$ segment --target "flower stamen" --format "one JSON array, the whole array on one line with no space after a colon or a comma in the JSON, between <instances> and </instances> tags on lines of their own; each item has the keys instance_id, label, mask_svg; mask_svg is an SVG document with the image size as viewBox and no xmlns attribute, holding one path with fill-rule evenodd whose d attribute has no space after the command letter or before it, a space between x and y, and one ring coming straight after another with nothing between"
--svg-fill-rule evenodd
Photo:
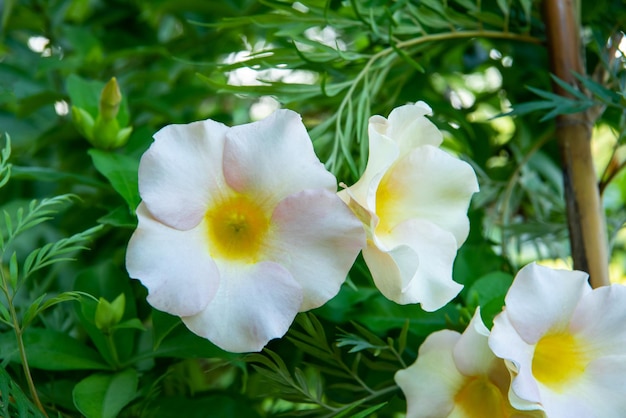
<instances>
[{"instance_id":1,"label":"flower stamen","mask_svg":"<svg viewBox=\"0 0 626 418\"><path fill-rule=\"evenodd\" d=\"M211 255L218 258L243 261L254 263L259 260L259 254L267 232L269 228L269 219L265 214L261 207L245 196L235 196L219 203L207 211L205 218L207 222L207 231L209 238Z\"/></svg>"}]
</instances>

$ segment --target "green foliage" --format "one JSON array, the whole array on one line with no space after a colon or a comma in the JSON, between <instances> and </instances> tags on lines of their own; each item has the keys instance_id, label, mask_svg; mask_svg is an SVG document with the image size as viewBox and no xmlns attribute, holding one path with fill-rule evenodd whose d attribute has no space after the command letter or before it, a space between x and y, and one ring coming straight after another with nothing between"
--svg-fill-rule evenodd
<instances>
[{"instance_id":1,"label":"green foliage","mask_svg":"<svg viewBox=\"0 0 626 418\"><path fill-rule=\"evenodd\" d=\"M555 115L588 109L609 137L594 138L598 172L611 235L613 267L622 272L626 266L625 211L626 66L619 44L626 13L619 0L582 1L586 68L575 87L549 75L540 3L527 0L321 0L133 1L4 1L0 31L0 125L7 134L0 152L0 360L0 416L47 416L128 417L271 417L275 416L396 417L407 409L393 379L394 372L413 362L425 337L441 329L463 330L477 306L488 326L502 307L504 296L518 267L532 260L564 258L569 254L560 159L553 139ZM387 115L396 105L423 100L433 108L432 121L444 132L444 148L470 163L478 173L481 190L470 207L471 233L455 260L454 279L466 287L456 299L436 312L391 303L375 288L362 258L358 260L337 297L312 313L300 314L286 337L272 342L264 352L246 356L227 353L189 331L178 318L153 309L146 303L146 290L124 270L125 247L136 224L135 211L140 201L137 181L138 161L161 126L210 118L230 125L249 122L270 98L302 114L320 158L342 183L353 184L364 170L368 157L367 122L370 115ZM130 126L126 145L113 149L95 149L87 139L99 116L102 88L114 76L122 95L115 121L119 133ZM556 95L550 85L561 86L571 97Z\"/></svg>"}]
</instances>

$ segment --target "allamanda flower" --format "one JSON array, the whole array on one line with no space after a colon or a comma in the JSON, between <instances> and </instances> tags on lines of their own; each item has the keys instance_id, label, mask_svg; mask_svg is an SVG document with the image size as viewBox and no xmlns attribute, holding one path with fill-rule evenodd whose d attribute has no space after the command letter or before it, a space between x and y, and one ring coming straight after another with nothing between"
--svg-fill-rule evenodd
<instances>
[{"instance_id":1,"label":"allamanda flower","mask_svg":"<svg viewBox=\"0 0 626 418\"><path fill-rule=\"evenodd\" d=\"M287 110L279 110L263 121L232 127L210 120L165 127L155 134L155 141L141 159L139 170L139 187L142 201L137 210L138 226L129 243L126 262L130 276L138 279L148 288L148 302L157 309L179 316L190 330L230 352L258 351L271 339L284 335L297 313L321 306L337 293L364 242L363 227L346 205L336 195L336 181L315 156L310 139L298 114Z\"/></svg>"},{"instance_id":2,"label":"allamanda flower","mask_svg":"<svg viewBox=\"0 0 626 418\"><path fill-rule=\"evenodd\" d=\"M420 347L416 362L408 368L397 372L394 378L407 399L407 418L501 418L544 417L540 411L518 411L513 408L507 399L510 377L503 360L496 358L487 345L489 332L483 323L478 309L463 334L449 330L438 331L430 335Z\"/></svg>"},{"instance_id":3,"label":"allamanda flower","mask_svg":"<svg viewBox=\"0 0 626 418\"><path fill-rule=\"evenodd\" d=\"M498 357L505 359L513 377L509 399L519 409L542 408L549 418L623 418L626 413L626 287L616 284L592 290L587 281L587 274L579 271L556 270L530 263L519 271L505 298L505 309L495 318L489 341L490 347Z\"/></svg>"},{"instance_id":4,"label":"allamanda flower","mask_svg":"<svg viewBox=\"0 0 626 418\"><path fill-rule=\"evenodd\" d=\"M386 297L400 304L420 303L425 310L432 311L440 308L458 294L462 286L452 280L452 266L457 250L467 237L469 230L467 211L472 194L478 191L477 177L470 165L450 155L438 148L443 139L441 132L425 116L432 111L424 102L394 108L388 119L374 115L369 121L369 155L366 169L357 183L339 193L363 222L367 232L367 245L362 254L372 274L375 284Z\"/></svg>"}]
</instances>

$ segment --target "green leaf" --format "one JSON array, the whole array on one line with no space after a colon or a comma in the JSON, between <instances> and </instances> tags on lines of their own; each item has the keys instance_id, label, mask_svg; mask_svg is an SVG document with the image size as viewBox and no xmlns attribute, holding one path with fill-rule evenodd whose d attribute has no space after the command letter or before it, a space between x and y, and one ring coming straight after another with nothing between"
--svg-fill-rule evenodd
<instances>
[{"instance_id":1,"label":"green leaf","mask_svg":"<svg viewBox=\"0 0 626 418\"><path fill-rule=\"evenodd\" d=\"M90 149L89 153L97 170L107 178L117 193L125 199L131 211L135 210L139 204L140 200L138 189L138 171L139 161L125 155L94 149Z\"/></svg>"},{"instance_id":2,"label":"green leaf","mask_svg":"<svg viewBox=\"0 0 626 418\"><path fill-rule=\"evenodd\" d=\"M160 345L164 338L174 330L178 326L182 325L180 318L152 308L153 339L153 349L156 350Z\"/></svg>"},{"instance_id":3,"label":"green leaf","mask_svg":"<svg viewBox=\"0 0 626 418\"><path fill-rule=\"evenodd\" d=\"M465 294L465 298L467 305L472 305L477 302L481 309L481 315L486 326L489 328L493 325L493 319L501 310L504 303L505 296L513 281L513 276L507 273L496 271L483 276L476 281Z\"/></svg>"},{"instance_id":4,"label":"green leaf","mask_svg":"<svg viewBox=\"0 0 626 418\"><path fill-rule=\"evenodd\" d=\"M92 375L80 381L75 387L73 391L74 404L80 412L88 418L115 418L123 408L133 400L137 396L138 377L137 372L133 369L127 369L115 374L110 374L100 373Z\"/></svg>"},{"instance_id":5,"label":"green leaf","mask_svg":"<svg viewBox=\"0 0 626 418\"><path fill-rule=\"evenodd\" d=\"M104 370L108 367L93 349L64 333L50 329L28 328L24 333L23 338L30 367L46 370L83 370L87 369ZM17 344L13 331L0 334L0 358L7 359L13 362L20 362Z\"/></svg>"},{"instance_id":6,"label":"green leaf","mask_svg":"<svg viewBox=\"0 0 626 418\"><path fill-rule=\"evenodd\" d=\"M250 399L230 393L228 394L214 394L196 398L188 398L180 396L176 396L166 397L162 396L154 400L151 406L151 414L146 415L152 417L173 417L198 418L215 417L258 418L261 416L250 406Z\"/></svg>"},{"instance_id":7,"label":"green leaf","mask_svg":"<svg viewBox=\"0 0 626 418\"><path fill-rule=\"evenodd\" d=\"M109 225L120 228L125 228L134 230L137 225L137 218L131 214L128 210L125 205L120 205L111 211L107 214L99 218L97 222L104 225Z\"/></svg>"},{"instance_id":8,"label":"green leaf","mask_svg":"<svg viewBox=\"0 0 626 418\"><path fill-rule=\"evenodd\" d=\"M82 296L89 296L82 292L67 291L50 298L42 303L43 300L47 294L42 295L31 304L24 315L22 322L22 328L26 328L35 317L47 309L59 303L67 301L73 301L78 299Z\"/></svg>"}]
</instances>

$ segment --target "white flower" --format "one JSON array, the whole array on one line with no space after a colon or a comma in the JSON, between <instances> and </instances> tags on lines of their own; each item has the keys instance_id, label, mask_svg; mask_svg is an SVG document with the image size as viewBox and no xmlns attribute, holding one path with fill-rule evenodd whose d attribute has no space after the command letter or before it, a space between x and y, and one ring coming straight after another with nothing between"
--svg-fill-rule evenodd
<instances>
[{"instance_id":1,"label":"white flower","mask_svg":"<svg viewBox=\"0 0 626 418\"><path fill-rule=\"evenodd\" d=\"M510 377L503 361L495 356L488 347L488 338L489 332L484 325L477 310L472 320L463 334L449 330L438 331L430 335L420 347L417 361L408 368L397 372L394 378L407 398L407 418L485 418L542 417L539 411L525 412L514 410L507 399Z\"/></svg>"},{"instance_id":2,"label":"white flower","mask_svg":"<svg viewBox=\"0 0 626 418\"><path fill-rule=\"evenodd\" d=\"M505 299L505 309L495 318L488 344L497 356L503 358L514 376L509 396L513 405L520 409L541 407L549 418L623 418L626 413L626 287L616 284L591 290L585 272L556 270L530 263L519 271Z\"/></svg>"},{"instance_id":3,"label":"white flower","mask_svg":"<svg viewBox=\"0 0 626 418\"><path fill-rule=\"evenodd\" d=\"M265 120L231 128L211 120L182 125L168 125L155 135L155 141L142 158L139 169L139 185L142 202L137 210L138 226L129 243L126 260L129 276L139 279L149 290L148 302L157 309L179 316L189 329L226 350L234 352L259 351L271 339L283 336L298 312L320 307L337 293L364 242L363 226L336 195L336 181L316 157L309 137L299 115L289 110L279 110Z\"/></svg>"},{"instance_id":4,"label":"white flower","mask_svg":"<svg viewBox=\"0 0 626 418\"><path fill-rule=\"evenodd\" d=\"M424 116L432 111L424 102L393 109L388 120L380 116L373 116L369 122L369 155L366 169L359 181L349 188L341 191L340 195L364 223L368 236L363 255L378 288L386 297L400 304L420 303L427 312L439 309L457 295L462 286L452 280L452 266L457 250L467 237L469 230L467 211L472 194L478 191L477 177L470 165L438 149L443 139L440 131Z\"/></svg>"}]
</instances>

